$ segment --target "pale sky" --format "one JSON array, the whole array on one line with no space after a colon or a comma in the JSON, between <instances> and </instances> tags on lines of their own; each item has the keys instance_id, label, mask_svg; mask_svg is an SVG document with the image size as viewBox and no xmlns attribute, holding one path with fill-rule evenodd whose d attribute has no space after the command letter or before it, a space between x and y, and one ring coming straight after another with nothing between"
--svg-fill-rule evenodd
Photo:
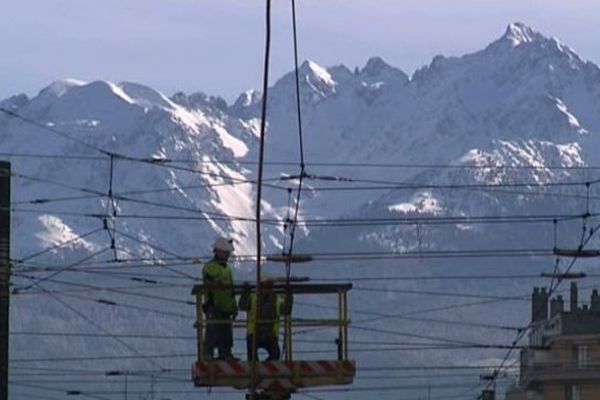
<instances>
[{"instance_id":1,"label":"pale sky","mask_svg":"<svg viewBox=\"0 0 600 400\"><path fill-rule=\"evenodd\" d=\"M134 81L148 85L169 95L179 90L190 93L199 90L215 95L220 95L231 101L247 88L260 88L264 40L264 0L0 0L0 37L2 41L0 56L0 99L21 92L33 95L56 79L75 78L86 80ZM502 35L509 22L521 21L549 36L555 36L576 50L584 59L600 63L600 0L297 0L300 56L326 66L343 63L349 67L362 66L370 56L379 56L410 74L417 68L430 62L435 54L458 55L478 50ZM273 0L272 81L291 70L293 64L290 0Z\"/></svg>"}]
</instances>

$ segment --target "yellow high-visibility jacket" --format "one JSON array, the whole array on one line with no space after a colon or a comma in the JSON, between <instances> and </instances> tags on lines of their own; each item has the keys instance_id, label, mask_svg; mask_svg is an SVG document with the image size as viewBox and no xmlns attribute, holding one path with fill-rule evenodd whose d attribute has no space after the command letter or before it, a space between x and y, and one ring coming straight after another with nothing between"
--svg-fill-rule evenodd
<instances>
[{"instance_id":1,"label":"yellow high-visibility jacket","mask_svg":"<svg viewBox=\"0 0 600 400\"><path fill-rule=\"evenodd\" d=\"M281 315L290 315L292 306L292 298L290 294L289 296L271 294L271 296L265 293L269 289L261 289L261 296L263 299L260 312L263 317L259 319L262 325L267 325L272 324L272 331L276 338L279 336L280 322ZM239 309L247 312L247 334L250 335L254 334L256 330L256 293L252 293L246 291L240 296ZM276 301L268 301L273 298Z\"/></svg>"},{"instance_id":2,"label":"yellow high-visibility jacket","mask_svg":"<svg viewBox=\"0 0 600 400\"><path fill-rule=\"evenodd\" d=\"M215 260L211 260L204 265L203 270L203 281L205 285L214 284L216 287L208 291L208 303L215 307L220 312L228 316L234 315L237 311L237 306L233 286L233 276L231 268L225 263L220 263Z\"/></svg>"}]
</instances>

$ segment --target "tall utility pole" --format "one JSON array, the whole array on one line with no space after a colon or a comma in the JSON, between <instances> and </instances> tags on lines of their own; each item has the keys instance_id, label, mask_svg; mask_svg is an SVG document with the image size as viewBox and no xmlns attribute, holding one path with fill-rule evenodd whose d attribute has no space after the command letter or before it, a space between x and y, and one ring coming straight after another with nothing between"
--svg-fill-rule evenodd
<instances>
[{"instance_id":1,"label":"tall utility pole","mask_svg":"<svg viewBox=\"0 0 600 400\"><path fill-rule=\"evenodd\" d=\"M10 289L9 285L10 277L10 190L10 163L6 162L0 161L0 400L8 400L8 373L9 351L9 301Z\"/></svg>"}]
</instances>

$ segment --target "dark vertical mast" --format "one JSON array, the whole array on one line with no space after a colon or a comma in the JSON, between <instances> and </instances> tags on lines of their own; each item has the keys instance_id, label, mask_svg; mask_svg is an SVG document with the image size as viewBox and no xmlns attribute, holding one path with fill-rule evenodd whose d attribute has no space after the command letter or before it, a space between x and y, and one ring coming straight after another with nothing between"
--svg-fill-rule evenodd
<instances>
[{"instance_id":1,"label":"dark vertical mast","mask_svg":"<svg viewBox=\"0 0 600 400\"><path fill-rule=\"evenodd\" d=\"M6 162L0 161L0 400L8 400L8 374L9 352L9 303L10 289L9 285L10 277L10 177L11 174L10 163Z\"/></svg>"}]
</instances>

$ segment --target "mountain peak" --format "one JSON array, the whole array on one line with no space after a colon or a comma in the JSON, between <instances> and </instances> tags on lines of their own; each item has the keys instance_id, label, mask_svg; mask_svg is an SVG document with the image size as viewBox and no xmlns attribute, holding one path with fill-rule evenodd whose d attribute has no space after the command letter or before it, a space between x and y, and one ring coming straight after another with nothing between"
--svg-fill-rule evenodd
<instances>
[{"instance_id":1,"label":"mountain peak","mask_svg":"<svg viewBox=\"0 0 600 400\"><path fill-rule=\"evenodd\" d=\"M512 46L515 47L519 46L525 43L530 43L538 40L546 38L541 34L525 24L521 22L516 22L508 25L505 33L502 39L511 42Z\"/></svg>"},{"instance_id":2,"label":"mountain peak","mask_svg":"<svg viewBox=\"0 0 600 400\"><path fill-rule=\"evenodd\" d=\"M390 68L392 68L380 57L375 56L377 57L372 57L368 59L366 64L362 71L366 73L372 74L372 75L380 73L383 69Z\"/></svg>"},{"instance_id":3,"label":"mountain peak","mask_svg":"<svg viewBox=\"0 0 600 400\"><path fill-rule=\"evenodd\" d=\"M307 60L302 63L299 69L300 74L304 76L308 76L310 78L315 78L324 84L332 86L336 84L331 75L326 69L315 62L311 60Z\"/></svg>"},{"instance_id":4,"label":"mountain peak","mask_svg":"<svg viewBox=\"0 0 600 400\"><path fill-rule=\"evenodd\" d=\"M83 86L88 83L77 79L69 78L65 79L57 80L53 82L39 93L50 94L56 97L61 97L72 88L77 87Z\"/></svg>"},{"instance_id":5,"label":"mountain peak","mask_svg":"<svg viewBox=\"0 0 600 400\"><path fill-rule=\"evenodd\" d=\"M121 89L120 93L124 93L127 97L129 101L143 107L148 108L158 107L161 108L172 108L172 102L163 94L147 86L132 82L122 82L114 87Z\"/></svg>"},{"instance_id":6,"label":"mountain peak","mask_svg":"<svg viewBox=\"0 0 600 400\"><path fill-rule=\"evenodd\" d=\"M483 53L487 54L492 53L496 56L500 54L512 54L514 49L527 49L519 54L527 54L532 57L539 58L547 58L553 65L561 61L567 63L568 68L574 69L581 68L584 62L575 51L555 37L548 37L521 22L518 22L509 24L503 36L499 39L489 45Z\"/></svg>"},{"instance_id":7,"label":"mountain peak","mask_svg":"<svg viewBox=\"0 0 600 400\"><path fill-rule=\"evenodd\" d=\"M0 100L0 107L10 109L15 111L26 105L30 100L27 95L22 93L22 94L15 95L3 100Z\"/></svg>"},{"instance_id":8,"label":"mountain peak","mask_svg":"<svg viewBox=\"0 0 600 400\"><path fill-rule=\"evenodd\" d=\"M247 107L252 106L260 102L262 98L262 94L260 91L251 89L253 90L248 90L241 94L235 102L234 104L243 107Z\"/></svg>"},{"instance_id":9,"label":"mountain peak","mask_svg":"<svg viewBox=\"0 0 600 400\"><path fill-rule=\"evenodd\" d=\"M401 70L391 66L384 61L381 57L370 57L363 69L359 71L359 77L365 82L371 84L379 82L387 83L396 82L406 83L409 79L407 75Z\"/></svg>"}]
</instances>

